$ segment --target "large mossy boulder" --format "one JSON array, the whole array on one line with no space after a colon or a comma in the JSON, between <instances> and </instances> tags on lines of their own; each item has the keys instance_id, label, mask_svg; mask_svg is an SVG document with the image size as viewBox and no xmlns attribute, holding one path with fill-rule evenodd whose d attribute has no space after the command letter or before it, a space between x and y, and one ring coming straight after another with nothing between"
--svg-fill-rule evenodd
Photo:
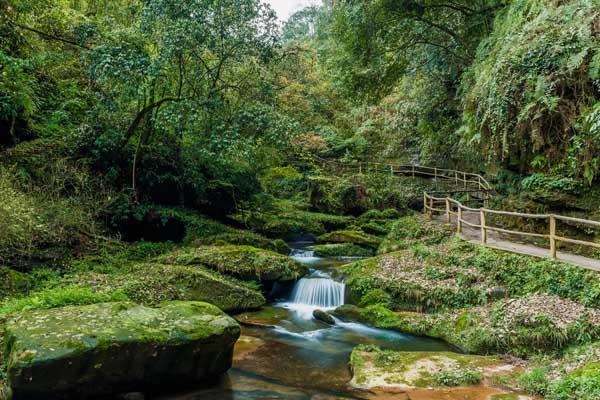
<instances>
[{"instance_id":1,"label":"large mossy boulder","mask_svg":"<svg viewBox=\"0 0 600 400\"><path fill-rule=\"evenodd\" d=\"M239 325L215 306L200 302L169 302L158 308L149 308L126 302L67 307L23 313L8 320L5 327L7 340L6 355L8 380L16 399L45 398L79 398L146 389L150 387L165 387L198 382L226 372L231 367L234 344L241 334Z\"/></svg>"},{"instance_id":2,"label":"large mossy boulder","mask_svg":"<svg viewBox=\"0 0 600 400\"><path fill-rule=\"evenodd\" d=\"M247 283L200 266L185 266L150 263L132 265L122 274L112 275L89 272L69 277L67 282L73 285L88 287L100 293L120 291L133 301L147 305L157 305L164 301L177 300L202 301L210 303L227 312L236 312L257 309L263 306L266 302L265 298L261 292Z\"/></svg>"},{"instance_id":3,"label":"large mossy boulder","mask_svg":"<svg viewBox=\"0 0 600 400\"><path fill-rule=\"evenodd\" d=\"M360 231L338 231L332 232L322 235L318 237L318 243L341 243L352 244L366 247L374 249L377 249L381 242L380 238L376 236L370 235Z\"/></svg>"},{"instance_id":4,"label":"large mossy boulder","mask_svg":"<svg viewBox=\"0 0 600 400\"><path fill-rule=\"evenodd\" d=\"M293 281L307 274L309 269L300 263L278 253L249 246L242 246L226 245L224 246L207 246L184 249L161 257L159 261L171 264L186 265L204 265L217 271L240 279L257 281L263 283Z\"/></svg>"}]
</instances>

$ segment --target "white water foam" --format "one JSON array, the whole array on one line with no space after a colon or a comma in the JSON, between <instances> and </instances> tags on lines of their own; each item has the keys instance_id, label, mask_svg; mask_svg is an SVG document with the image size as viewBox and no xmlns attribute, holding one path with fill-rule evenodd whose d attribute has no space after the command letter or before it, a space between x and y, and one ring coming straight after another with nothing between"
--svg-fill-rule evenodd
<instances>
[{"instance_id":1,"label":"white water foam","mask_svg":"<svg viewBox=\"0 0 600 400\"><path fill-rule=\"evenodd\" d=\"M318 262L323 259L315 256L315 252L313 250L303 249L292 249L290 252L289 257L299 262L306 264L313 264Z\"/></svg>"},{"instance_id":2,"label":"white water foam","mask_svg":"<svg viewBox=\"0 0 600 400\"><path fill-rule=\"evenodd\" d=\"M333 281L331 278L325 278L319 277L317 278L304 278L299 280L296 284L292 293L290 302L302 305L313 306L328 309L335 308L344 304L344 300L345 284Z\"/></svg>"}]
</instances>

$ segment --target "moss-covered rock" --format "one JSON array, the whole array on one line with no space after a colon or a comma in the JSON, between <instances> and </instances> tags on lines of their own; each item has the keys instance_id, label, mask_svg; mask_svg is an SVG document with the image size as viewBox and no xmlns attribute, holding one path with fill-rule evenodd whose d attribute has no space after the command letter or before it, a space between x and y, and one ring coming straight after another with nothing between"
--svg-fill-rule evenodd
<instances>
[{"instance_id":1,"label":"moss-covered rock","mask_svg":"<svg viewBox=\"0 0 600 400\"><path fill-rule=\"evenodd\" d=\"M220 272L245 280L252 280L261 282L288 281L296 280L308 273L308 268L300 263L280 254L273 252L248 246L240 246L227 245L223 246L207 246L195 248L188 248L160 257L160 261L171 264L188 265L202 264Z\"/></svg>"},{"instance_id":2,"label":"moss-covered rock","mask_svg":"<svg viewBox=\"0 0 600 400\"><path fill-rule=\"evenodd\" d=\"M448 386L465 386L477 384L484 378L506 374L512 370L513 366L493 356L482 356L462 354L447 352L412 352L383 350L373 346L360 345L352 351L350 364L353 372L352 386L367 389L379 387L421 388L438 388Z\"/></svg>"},{"instance_id":3,"label":"moss-covered rock","mask_svg":"<svg viewBox=\"0 0 600 400\"><path fill-rule=\"evenodd\" d=\"M389 305L393 308L399 310L434 311L449 308L457 308L473 305L486 304L487 278L472 266L455 265L448 262L449 256L443 247L437 250L420 246L363 260L343 266L341 270L346 277L345 281L353 303L372 303L372 299L362 299L378 288L389 295Z\"/></svg>"},{"instance_id":4,"label":"moss-covered rock","mask_svg":"<svg viewBox=\"0 0 600 400\"><path fill-rule=\"evenodd\" d=\"M239 325L215 306L199 302L170 302L159 308L148 308L130 303L122 302L60 308L23 313L6 322L7 347L6 352L8 380L17 398L45 398L67 394L73 398L127 391L158 385L180 385L186 382L195 382L224 373L231 365L234 345L240 334Z\"/></svg>"},{"instance_id":5,"label":"moss-covered rock","mask_svg":"<svg viewBox=\"0 0 600 400\"><path fill-rule=\"evenodd\" d=\"M380 245L381 241L379 237L367 234L363 232L359 231L335 231L322 235L318 237L318 242L323 243L340 243L353 244L370 248L375 249Z\"/></svg>"},{"instance_id":6,"label":"moss-covered rock","mask_svg":"<svg viewBox=\"0 0 600 400\"><path fill-rule=\"evenodd\" d=\"M8 296L20 293L26 292L31 286L31 282L29 276L25 274L18 272L6 267L0 266L0 301Z\"/></svg>"},{"instance_id":7,"label":"moss-covered rock","mask_svg":"<svg viewBox=\"0 0 600 400\"><path fill-rule=\"evenodd\" d=\"M120 291L133 301L147 305L156 305L164 301L177 300L202 301L213 304L226 312L236 312L261 308L265 304L266 300L260 291L248 284L198 265L190 266L157 264L157 263L134 264L122 273L113 275L95 273L91 272L79 274L66 278L65 282L75 285L90 287L95 291L103 293Z\"/></svg>"},{"instance_id":8,"label":"moss-covered rock","mask_svg":"<svg viewBox=\"0 0 600 400\"><path fill-rule=\"evenodd\" d=\"M310 246L309 249L315 251L315 256L320 257L371 257L374 253L372 249L359 246L355 245L351 243L335 243L333 244L327 244Z\"/></svg>"},{"instance_id":9,"label":"moss-covered rock","mask_svg":"<svg viewBox=\"0 0 600 400\"><path fill-rule=\"evenodd\" d=\"M343 320L362 322L379 328L392 330L415 335L441 339L466 352L479 354L500 353L508 353L522 357L563 349L571 345L594 341L600 339L600 310L588 308L556 297L546 296L531 296L523 299L502 301L490 306L451 311L435 314L425 314L410 312L394 312L382 305L373 305L363 308L347 305L337 308L332 314Z\"/></svg>"}]
</instances>

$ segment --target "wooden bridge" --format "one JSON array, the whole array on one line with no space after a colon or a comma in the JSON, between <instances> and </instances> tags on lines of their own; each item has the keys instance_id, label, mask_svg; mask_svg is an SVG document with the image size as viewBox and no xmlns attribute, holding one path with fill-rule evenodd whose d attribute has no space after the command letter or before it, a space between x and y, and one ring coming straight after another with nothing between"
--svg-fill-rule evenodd
<instances>
[{"instance_id":1,"label":"wooden bridge","mask_svg":"<svg viewBox=\"0 0 600 400\"><path fill-rule=\"evenodd\" d=\"M437 182L452 184L454 189L432 192L425 192L423 196L423 212L431 218L455 226L457 234L466 241L492 248L536 257L549 258L577 265L591 270L600 271L600 260L593 257L593 250L600 249L600 243L573 238L563 229L565 233L561 234L559 228L574 228L591 230L600 228L600 222L554 214L534 214L490 209L486 208L493 195L493 188L482 175L457 170L445 169L409 164L381 163L345 163L321 160L326 162L328 167L333 167L339 170L362 173L371 172L387 173L395 175L430 178ZM514 225L532 227L529 231L510 229ZM462 203L476 203L479 207L471 207Z\"/></svg>"}]
</instances>

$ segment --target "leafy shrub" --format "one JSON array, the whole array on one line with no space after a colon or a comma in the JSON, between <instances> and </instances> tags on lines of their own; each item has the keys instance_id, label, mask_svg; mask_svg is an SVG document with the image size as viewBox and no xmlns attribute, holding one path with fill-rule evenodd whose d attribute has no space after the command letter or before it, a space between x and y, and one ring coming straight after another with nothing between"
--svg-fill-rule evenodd
<instances>
[{"instance_id":1,"label":"leafy shrub","mask_svg":"<svg viewBox=\"0 0 600 400\"><path fill-rule=\"evenodd\" d=\"M392 302L391 296L385 291L382 289L379 288L370 290L364 295L362 297L359 304L361 307L365 307L373 305L382 305L386 307L390 306Z\"/></svg>"},{"instance_id":2,"label":"leafy shrub","mask_svg":"<svg viewBox=\"0 0 600 400\"><path fill-rule=\"evenodd\" d=\"M551 384L547 392L546 399L551 400L595 400L600 398L600 362L592 362L568 374L557 382Z\"/></svg>"},{"instance_id":3,"label":"leafy shrub","mask_svg":"<svg viewBox=\"0 0 600 400\"><path fill-rule=\"evenodd\" d=\"M22 191L13 172L0 167L0 260L4 259L30 256L40 247L71 245L78 244L83 235L89 237L94 235L98 229L95 222L95 215L84 203L81 199L76 197L66 198L47 197L43 192Z\"/></svg>"},{"instance_id":4,"label":"leafy shrub","mask_svg":"<svg viewBox=\"0 0 600 400\"><path fill-rule=\"evenodd\" d=\"M266 192L280 198L290 198L306 189L306 182L303 175L294 168L289 166L285 167L275 167L267 170L260 178L261 185Z\"/></svg>"},{"instance_id":5,"label":"leafy shrub","mask_svg":"<svg viewBox=\"0 0 600 400\"><path fill-rule=\"evenodd\" d=\"M598 150L598 142L593 135L584 134L578 137L577 126L581 117L597 100L597 87L600 77L597 66L599 50L596 28L599 14L596 2L573 0L557 1L535 0L515 0L499 13L493 32L481 45L471 71L463 77L466 128L462 130L464 139L480 143L484 158L500 160L524 172L556 170L565 171L589 182L598 171L598 163L594 155ZM572 185L568 181L557 181L557 186Z\"/></svg>"},{"instance_id":6,"label":"leafy shrub","mask_svg":"<svg viewBox=\"0 0 600 400\"><path fill-rule=\"evenodd\" d=\"M432 375L433 380L440 386L454 386L473 385L479 383L482 379L482 375L478 371L465 369L455 371L451 370L447 370L436 372Z\"/></svg>"},{"instance_id":7,"label":"leafy shrub","mask_svg":"<svg viewBox=\"0 0 600 400\"><path fill-rule=\"evenodd\" d=\"M427 220L422 215L410 215L401 218L392 224L391 230L385 238L378 250L378 254L382 254L407 248L417 242L424 245L432 245L441 243L445 239L450 236L450 230L444 226Z\"/></svg>"},{"instance_id":8,"label":"leafy shrub","mask_svg":"<svg viewBox=\"0 0 600 400\"><path fill-rule=\"evenodd\" d=\"M539 191L552 192L552 191L576 194L580 192L582 188L580 183L574 179L566 177L558 177L545 175L545 174L538 173L529 176L521 181L521 188L528 191Z\"/></svg>"},{"instance_id":9,"label":"leafy shrub","mask_svg":"<svg viewBox=\"0 0 600 400\"><path fill-rule=\"evenodd\" d=\"M547 393L549 382L547 375L549 371L545 368L536 368L531 371L523 374L519 377L518 381L521 388L526 391L533 394L543 396Z\"/></svg>"}]
</instances>

